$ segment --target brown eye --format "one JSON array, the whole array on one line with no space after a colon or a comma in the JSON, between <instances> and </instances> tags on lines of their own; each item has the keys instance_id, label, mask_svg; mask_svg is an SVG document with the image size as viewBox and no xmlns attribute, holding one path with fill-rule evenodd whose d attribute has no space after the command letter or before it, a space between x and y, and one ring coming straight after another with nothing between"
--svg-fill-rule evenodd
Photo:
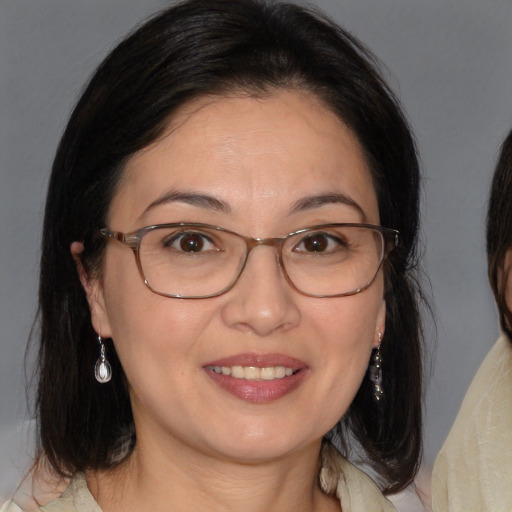
<instances>
[{"instance_id":1,"label":"brown eye","mask_svg":"<svg viewBox=\"0 0 512 512\"><path fill-rule=\"evenodd\" d=\"M349 241L344 238L342 238L340 233L320 232L306 234L294 248L293 251L297 253L316 255L329 255L338 254L349 249L350 245Z\"/></svg>"},{"instance_id":2,"label":"brown eye","mask_svg":"<svg viewBox=\"0 0 512 512\"><path fill-rule=\"evenodd\" d=\"M199 232L181 232L166 238L163 242L164 247L170 249L176 253L183 254L191 254L210 253L219 249L208 234Z\"/></svg>"},{"instance_id":3,"label":"brown eye","mask_svg":"<svg viewBox=\"0 0 512 512\"><path fill-rule=\"evenodd\" d=\"M180 249L184 252L199 252L203 249L204 245L204 240L202 236L198 234L191 233L183 235L179 238L179 243Z\"/></svg>"},{"instance_id":4,"label":"brown eye","mask_svg":"<svg viewBox=\"0 0 512 512\"><path fill-rule=\"evenodd\" d=\"M321 252L325 251L328 246L328 239L326 235L320 234L314 234L304 238L303 243L304 250L308 252Z\"/></svg>"}]
</instances>

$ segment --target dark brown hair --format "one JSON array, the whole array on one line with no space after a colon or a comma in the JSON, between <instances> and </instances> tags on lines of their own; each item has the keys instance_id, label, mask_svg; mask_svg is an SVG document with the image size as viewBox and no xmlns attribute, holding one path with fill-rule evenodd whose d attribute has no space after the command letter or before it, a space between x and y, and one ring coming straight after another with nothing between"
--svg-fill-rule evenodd
<instances>
[{"instance_id":1,"label":"dark brown hair","mask_svg":"<svg viewBox=\"0 0 512 512\"><path fill-rule=\"evenodd\" d=\"M512 250L512 130L503 143L491 186L487 219L487 249L489 281L497 303L501 328L512 341L512 313L506 299L508 278L511 271L511 261L506 261L507 251Z\"/></svg>"},{"instance_id":2,"label":"dark brown hair","mask_svg":"<svg viewBox=\"0 0 512 512\"><path fill-rule=\"evenodd\" d=\"M256 95L268 94L277 88L302 89L314 93L355 132L365 151L377 194L382 225L400 230L400 246L391 253L385 269L387 310L385 338L382 346L384 405L375 404L372 399L372 385L367 375L347 414L329 435L337 440L347 456L353 437L365 451L368 462L380 477L385 491L396 491L410 483L416 473L421 453L422 405L421 327L418 309L419 293L415 277L419 200L419 172L415 144L398 102L381 77L373 57L357 40L321 14L293 4L252 0L193 0L182 2L153 17L118 45L98 68L74 109L58 149L53 166L45 211L39 296L41 335L37 402L41 449L58 472L69 474L89 468L112 468L112 451L133 421L124 376L111 341L107 340L114 378L103 386L94 381L93 368L98 351L86 298L70 253L70 244L78 239L85 243L82 262L87 272L100 267L105 243L95 235L104 226L111 199L127 159L161 135L176 109L188 101L206 94L227 94L240 91Z\"/></svg>"}]
</instances>

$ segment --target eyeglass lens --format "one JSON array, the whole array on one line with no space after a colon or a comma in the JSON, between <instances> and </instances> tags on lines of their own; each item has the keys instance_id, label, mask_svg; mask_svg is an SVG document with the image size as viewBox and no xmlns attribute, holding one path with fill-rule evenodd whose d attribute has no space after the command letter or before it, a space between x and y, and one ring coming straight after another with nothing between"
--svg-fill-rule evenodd
<instances>
[{"instance_id":1,"label":"eyeglass lens","mask_svg":"<svg viewBox=\"0 0 512 512\"><path fill-rule=\"evenodd\" d=\"M155 292L176 297L204 297L218 294L228 289L235 283L243 269L248 253L248 245L244 237L234 233L213 228L181 225L177 227L160 227L144 232L139 245L139 258L142 272L148 284ZM373 280L384 256L384 239L382 233L376 229L354 226L325 226L290 235L283 239L281 250L281 263L288 278L299 291L308 295L319 296L331 296L353 293L366 286Z\"/></svg>"}]
</instances>

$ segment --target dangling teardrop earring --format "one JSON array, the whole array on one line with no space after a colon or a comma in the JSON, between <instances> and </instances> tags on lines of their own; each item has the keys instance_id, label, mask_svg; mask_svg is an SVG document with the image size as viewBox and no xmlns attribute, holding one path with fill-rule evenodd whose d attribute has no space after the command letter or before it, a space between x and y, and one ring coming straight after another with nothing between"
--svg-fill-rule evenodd
<instances>
[{"instance_id":1,"label":"dangling teardrop earring","mask_svg":"<svg viewBox=\"0 0 512 512\"><path fill-rule=\"evenodd\" d=\"M376 402L380 403L384 397L384 391L382 387L382 362L380 348L381 343L382 339L382 335L380 331L378 333L379 342L379 346L373 351L369 368L369 378L373 385L373 397Z\"/></svg>"},{"instance_id":2,"label":"dangling teardrop earring","mask_svg":"<svg viewBox=\"0 0 512 512\"><path fill-rule=\"evenodd\" d=\"M98 358L96 362L94 372L96 380L100 383L106 383L110 381L112 376L112 371L111 366L106 357L106 348L104 344L100 334L98 334L98 340L100 353Z\"/></svg>"}]
</instances>

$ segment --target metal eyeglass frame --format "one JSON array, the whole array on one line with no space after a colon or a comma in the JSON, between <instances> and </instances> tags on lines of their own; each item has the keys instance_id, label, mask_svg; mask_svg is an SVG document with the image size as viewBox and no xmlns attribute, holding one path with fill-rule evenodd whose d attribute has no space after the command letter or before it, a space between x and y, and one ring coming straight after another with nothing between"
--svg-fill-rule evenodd
<instances>
[{"instance_id":1,"label":"metal eyeglass frame","mask_svg":"<svg viewBox=\"0 0 512 512\"><path fill-rule=\"evenodd\" d=\"M399 231L397 230L376 225L361 223L334 223L317 225L301 229L288 234L284 237L264 238L256 238L248 237L222 227L201 223L182 223L154 224L140 228L132 232L126 233L118 231L112 231L107 228L100 229L100 234L108 240L117 241L133 250L139 272L146 286L154 293L168 298L191 299L200 299L216 297L225 293L234 287L243 272L252 249L259 246L271 246L276 248L278 255L278 263L289 285L300 294L311 297L320 298L343 297L357 294L365 290L371 285L379 271L385 258L399 243ZM185 296L164 293L153 288L145 277L141 262L139 248L144 234L153 230L163 228L205 228L230 233L245 241L247 247L244 259L236 276L230 284L218 292L203 296ZM327 295L306 293L298 288L288 275L282 256L282 248L285 241L292 236L329 227L355 227L377 231L382 236L383 242L379 263L373 276L361 287L351 291L339 294Z\"/></svg>"}]
</instances>

